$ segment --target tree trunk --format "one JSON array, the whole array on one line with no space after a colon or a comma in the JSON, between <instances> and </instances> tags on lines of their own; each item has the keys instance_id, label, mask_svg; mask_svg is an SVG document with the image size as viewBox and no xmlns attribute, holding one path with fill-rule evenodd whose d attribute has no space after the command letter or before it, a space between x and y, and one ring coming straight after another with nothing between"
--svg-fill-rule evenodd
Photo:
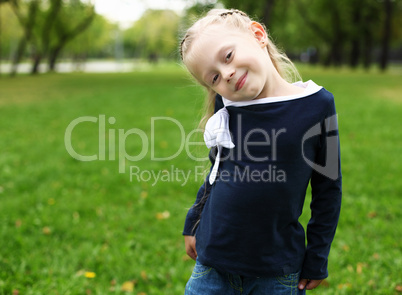
<instances>
[{"instance_id":1,"label":"tree trunk","mask_svg":"<svg viewBox=\"0 0 402 295\"><path fill-rule=\"evenodd\" d=\"M340 16L340 13L338 8L335 3L333 3L332 8L332 25L334 32L334 36L332 42L332 54L333 62L335 66L339 66L342 64L343 58L343 51L344 35L342 31Z\"/></svg>"},{"instance_id":2,"label":"tree trunk","mask_svg":"<svg viewBox=\"0 0 402 295\"><path fill-rule=\"evenodd\" d=\"M1 47L2 43L2 26L1 11L1 5L2 1L0 1L0 79L1 77L1 69L2 53L2 49L1 51L2 45Z\"/></svg>"},{"instance_id":3,"label":"tree trunk","mask_svg":"<svg viewBox=\"0 0 402 295\"><path fill-rule=\"evenodd\" d=\"M352 29L351 44L350 61L350 65L352 68L356 68L359 63L360 51L360 41L361 16L361 9L360 5L357 5L354 3L352 18Z\"/></svg>"},{"instance_id":4,"label":"tree trunk","mask_svg":"<svg viewBox=\"0 0 402 295\"><path fill-rule=\"evenodd\" d=\"M59 39L56 45L52 48L50 48L49 52L48 67L48 71L54 71L57 59L62 50L68 42L82 32L90 25L93 20L95 16L95 12L96 11L92 10L92 13L80 23L73 29L70 32L62 31L57 32L59 36Z\"/></svg>"},{"instance_id":5,"label":"tree trunk","mask_svg":"<svg viewBox=\"0 0 402 295\"><path fill-rule=\"evenodd\" d=\"M18 68L18 64L19 64L24 53L25 52L27 40L23 37L19 41L16 52L13 58L11 72L10 71L10 76L14 77L16 75Z\"/></svg>"},{"instance_id":6,"label":"tree trunk","mask_svg":"<svg viewBox=\"0 0 402 295\"><path fill-rule=\"evenodd\" d=\"M1 51L2 47L1 45L2 43L2 27L1 10L1 4L9 2L9 0L0 0L0 78L1 76L1 72L2 56L2 49Z\"/></svg>"},{"instance_id":7,"label":"tree trunk","mask_svg":"<svg viewBox=\"0 0 402 295\"><path fill-rule=\"evenodd\" d=\"M25 52L27 42L33 38L33 29L35 22L37 11L38 11L39 3L38 1L33 1L29 3L28 13L26 21L20 13L18 4L16 1L12 1L11 4L14 11L22 26L24 31L24 35L22 36L20 41L15 55L13 59L11 73L10 71L10 76L15 76L17 72L18 65Z\"/></svg>"},{"instance_id":8,"label":"tree trunk","mask_svg":"<svg viewBox=\"0 0 402 295\"><path fill-rule=\"evenodd\" d=\"M39 73L39 66L42 59L42 55L39 53L35 53L37 54L34 54L32 68L31 70L31 74L35 74Z\"/></svg>"},{"instance_id":9,"label":"tree trunk","mask_svg":"<svg viewBox=\"0 0 402 295\"><path fill-rule=\"evenodd\" d=\"M363 45L364 49L363 54L363 64L365 69L367 70L370 68L372 61L372 45L373 43L372 36L368 30L365 30L363 37Z\"/></svg>"},{"instance_id":10,"label":"tree trunk","mask_svg":"<svg viewBox=\"0 0 402 295\"><path fill-rule=\"evenodd\" d=\"M332 46L332 52L331 57L332 55L332 61L335 66L341 66L343 60L342 45L340 40L336 38ZM337 42L338 40L339 42Z\"/></svg>"},{"instance_id":11,"label":"tree trunk","mask_svg":"<svg viewBox=\"0 0 402 295\"><path fill-rule=\"evenodd\" d=\"M352 41L352 46L350 56L350 65L352 68L356 68L359 63L360 51L360 40L356 39L358 38L356 36Z\"/></svg>"},{"instance_id":12,"label":"tree trunk","mask_svg":"<svg viewBox=\"0 0 402 295\"><path fill-rule=\"evenodd\" d=\"M384 0L384 5L385 17L383 30L382 41L381 51L380 64L380 68L382 71L386 70L388 64L389 46L391 34L391 30L392 10L392 5L391 0Z\"/></svg>"},{"instance_id":13,"label":"tree trunk","mask_svg":"<svg viewBox=\"0 0 402 295\"><path fill-rule=\"evenodd\" d=\"M39 53L40 57L41 60L43 56L44 57L47 56L49 50L50 40L50 34L58 15L61 9L62 5L61 0L55 0L51 1L51 6L47 15L43 26L41 38L42 42L41 46L42 54ZM35 68L35 63L38 61L34 60L34 66ZM40 64L36 65L37 66Z\"/></svg>"},{"instance_id":14,"label":"tree trunk","mask_svg":"<svg viewBox=\"0 0 402 295\"><path fill-rule=\"evenodd\" d=\"M49 52L49 62L48 71L50 72L54 72L55 70L56 62L59 55L66 42L65 42L54 48Z\"/></svg>"},{"instance_id":15,"label":"tree trunk","mask_svg":"<svg viewBox=\"0 0 402 295\"><path fill-rule=\"evenodd\" d=\"M335 35L334 37L328 34L327 28L324 28L312 18L310 16L309 11L306 6L302 1L293 1L297 6L301 16L306 24L313 30L316 35L320 37L324 44L331 48L330 49L329 53L324 57L323 62L323 66L327 66L332 65L337 49L334 48L338 45L334 45L334 41ZM331 8L331 12L335 10ZM336 34L334 31L334 35ZM336 4L331 4L334 5Z\"/></svg>"},{"instance_id":16,"label":"tree trunk","mask_svg":"<svg viewBox=\"0 0 402 295\"><path fill-rule=\"evenodd\" d=\"M262 21L268 29L270 26L271 16L275 2L275 0L265 0L265 6L262 18Z\"/></svg>"}]
</instances>

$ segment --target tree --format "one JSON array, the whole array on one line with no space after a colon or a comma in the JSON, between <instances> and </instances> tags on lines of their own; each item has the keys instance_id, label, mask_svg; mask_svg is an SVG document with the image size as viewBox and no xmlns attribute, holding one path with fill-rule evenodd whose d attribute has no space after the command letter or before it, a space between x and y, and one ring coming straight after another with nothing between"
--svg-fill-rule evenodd
<instances>
[{"instance_id":1,"label":"tree","mask_svg":"<svg viewBox=\"0 0 402 295\"><path fill-rule=\"evenodd\" d=\"M391 32L392 26L391 28L392 16L392 4L391 0L384 0L384 16L383 31L381 43L380 69L384 71L387 68L388 62L389 47L390 43L391 36Z\"/></svg>"},{"instance_id":2,"label":"tree","mask_svg":"<svg viewBox=\"0 0 402 295\"><path fill-rule=\"evenodd\" d=\"M323 1L310 1L309 3L301 1L295 1L301 17L304 22L304 26L313 31L320 39L322 46L326 52L326 56L324 60L324 65L330 65L332 64L337 66L341 65L344 59L344 49L348 32L345 25L346 14L344 14L342 10L345 6L342 0L338 1L325 0Z\"/></svg>"},{"instance_id":3,"label":"tree","mask_svg":"<svg viewBox=\"0 0 402 295\"><path fill-rule=\"evenodd\" d=\"M184 31L188 28L198 19L208 11L213 8L215 8L215 4L209 3L203 3L197 2L196 4L186 9L183 16L181 18L179 26L179 30L184 32Z\"/></svg>"},{"instance_id":4,"label":"tree","mask_svg":"<svg viewBox=\"0 0 402 295\"><path fill-rule=\"evenodd\" d=\"M225 7L242 9L255 19L264 22L276 42L280 44L286 44L285 48L290 52L296 53L311 48L320 53L322 63L326 65L333 65L338 66L347 62L351 67L355 67L362 63L367 69L373 61L373 53L380 52L378 58L381 68L385 68L388 62L390 49L402 45L396 41L401 40L402 0L284 0L280 1L272 0L256 0L252 1L232 0L221 0Z\"/></svg>"},{"instance_id":5,"label":"tree","mask_svg":"<svg viewBox=\"0 0 402 295\"><path fill-rule=\"evenodd\" d=\"M22 12L23 10L20 6L19 0L10 0L11 7L12 7L14 12L18 19L23 30L23 36L21 37L17 47L17 49L13 59L12 65L12 69L10 75L13 76L16 74L18 65L26 49L28 42L35 42L33 34L33 29L35 25L36 17L37 13L39 9L39 0L33 0L28 3L28 8L26 13Z\"/></svg>"},{"instance_id":6,"label":"tree","mask_svg":"<svg viewBox=\"0 0 402 295\"><path fill-rule=\"evenodd\" d=\"M321 38L320 48L329 48L328 54L324 64L342 65L345 61L345 53L348 52L349 56L349 65L354 68L362 61L365 68L369 68L373 59L372 57L374 49L379 49L381 53L379 57L380 68L385 69L389 58L388 54L392 41L392 31L399 25L392 25L393 19L399 19L402 17L400 9L394 9L400 1L396 0L351 0L347 1L343 0L334 1L328 0L312 0L308 1L298 0L294 0L300 11L300 16L304 21L308 28ZM394 18L394 14L400 16ZM395 35L394 39L399 38Z\"/></svg>"},{"instance_id":7,"label":"tree","mask_svg":"<svg viewBox=\"0 0 402 295\"><path fill-rule=\"evenodd\" d=\"M239 0L221 0L225 7L230 8L234 8L239 9L248 13L249 15L263 23L269 28L272 24L272 15L278 4L280 5L280 1L272 0L247 1ZM288 1L282 1L283 3Z\"/></svg>"},{"instance_id":8,"label":"tree","mask_svg":"<svg viewBox=\"0 0 402 295\"><path fill-rule=\"evenodd\" d=\"M54 23L55 22L62 7L62 3L61 0L50 0L50 5L48 9L40 11L41 16L38 20L38 24L36 27L38 40L34 43L33 50L33 63L31 73L36 74L38 70L42 58L48 54L49 47L51 39L51 34Z\"/></svg>"},{"instance_id":9,"label":"tree","mask_svg":"<svg viewBox=\"0 0 402 295\"><path fill-rule=\"evenodd\" d=\"M171 58L175 56L177 45L179 22L179 17L174 11L168 10L153 10L151 9L146 11L140 19L130 28L124 32L124 44L130 48L131 54L142 57L154 58L162 57Z\"/></svg>"},{"instance_id":10,"label":"tree","mask_svg":"<svg viewBox=\"0 0 402 295\"><path fill-rule=\"evenodd\" d=\"M31 47L33 60L32 71L33 74L37 73L39 65L42 59L48 57L49 71L54 71L56 61L60 53L67 43L73 39L87 28L93 20L95 13L93 5L85 4L78 0L32 0L26 1L12 0L8 0L23 29L23 35L20 40L13 60L13 67L10 75L15 75L17 70L17 66L26 50L28 43Z\"/></svg>"},{"instance_id":11,"label":"tree","mask_svg":"<svg viewBox=\"0 0 402 295\"><path fill-rule=\"evenodd\" d=\"M117 25L112 24L104 17L100 15L96 14L93 20L88 28L74 39L74 41L68 43L63 51L63 56L67 56L72 57L74 61L83 61L89 56L93 57L100 58L111 55L112 49L114 45L113 32L118 29Z\"/></svg>"},{"instance_id":12,"label":"tree","mask_svg":"<svg viewBox=\"0 0 402 295\"><path fill-rule=\"evenodd\" d=\"M22 35L22 30L19 25L18 21L12 10L11 6L8 0L1 0L0 3L0 64L2 59L9 59L11 54L14 50L15 46Z\"/></svg>"},{"instance_id":13,"label":"tree","mask_svg":"<svg viewBox=\"0 0 402 295\"><path fill-rule=\"evenodd\" d=\"M60 10L54 23L54 37L53 42L50 43L49 48L49 54L48 58L49 64L49 71L54 71L57 58L58 58L62 50L67 44L70 41L87 29L95 17L95 13L94 6L84 4L78 0L70 0L67 6L65 0L62 5L63 9ZM63 1L61 0L52 0L55 1Z\"/></svg>"}]
</instances>

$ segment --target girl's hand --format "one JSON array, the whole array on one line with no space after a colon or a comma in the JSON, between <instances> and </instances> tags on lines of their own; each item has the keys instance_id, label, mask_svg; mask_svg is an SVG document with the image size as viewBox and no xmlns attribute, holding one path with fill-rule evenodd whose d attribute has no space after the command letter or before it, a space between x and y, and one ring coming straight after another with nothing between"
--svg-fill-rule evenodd
<instances>
[{"instance_id":1,"label":"girl's hand","mask_svg":"<svg viewBox=\"0 0 402 295\"><path fill-rule=\"evenodd\" d=\"M185 242L185 247L187 255L193 259L194 260L196 260L197 255L196 248L196 241L195 236L184 236Z\"/></svg>"},{"instance_id":2,"label":"girl's hand","mask_svg":"<svg viewBox=\"0 0 402 295\"><path fill-rule=\"evenodd\" d=\"M299 282L298 288L301 290L303 290L305 287L307 290L311 290L317 287L323 280L317 280L301 279Z\"/></svg>"}]
</instances>

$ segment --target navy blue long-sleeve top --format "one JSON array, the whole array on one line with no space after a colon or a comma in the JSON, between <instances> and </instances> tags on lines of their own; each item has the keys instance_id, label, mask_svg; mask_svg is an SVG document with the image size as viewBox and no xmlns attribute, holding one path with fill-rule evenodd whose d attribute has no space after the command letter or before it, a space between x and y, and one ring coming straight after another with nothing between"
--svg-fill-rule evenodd
<instances>
[{"instance_id":1,"label":"navy blue long-sleeve top","mask_svg":"<svg viewBox=\"0 0 402 295\"><path fill-rule=\"evenodd\" d=\"M275 276L301 271L301 277L309 279L322 279L328 276L327 265L330 248L338 222L341 204L341 174L338 130L336 124L336 113L333 95L323 88L313 93L301 96L295 99L284 99L259 104L240 106L225 106L229 114L229 127L235 148L231 149L223 148L218 177L212 185L206 180L199 190L194 205L187 213L183 235L195 235L198 258L201 263L223 271L248 277ZM307 241L306 245L305 230L298 220L302 211L309 181L312 189L311 217L306 229ZM216 100L215 111L224 107L221 96L217 95ZM206 194L208 198L201 212L197 205ZM215 149L211 148L210 158L213 163ZM197 222L201 213L201 219Z\"/></svg>"}]
</instances>

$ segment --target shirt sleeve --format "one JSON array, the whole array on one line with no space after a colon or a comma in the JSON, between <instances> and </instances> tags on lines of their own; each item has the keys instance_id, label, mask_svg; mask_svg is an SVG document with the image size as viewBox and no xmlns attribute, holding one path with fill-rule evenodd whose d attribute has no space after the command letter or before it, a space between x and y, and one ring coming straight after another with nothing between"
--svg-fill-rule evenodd
<instances>
[{"instance_id":1,"label":"shirt sleeve","mask_svg":"<svg viewBox=\"0 0 402 295\"><path fill-rule=\"evenodd\" d=\"M202 198L207 196L210 192L212 186L210 185L208 180L209 176L209 173L204 182L197 193L196 200L192 207L188 210L184 226L183 235L191 235L191 236L195 235L195 231L197 226L197 222L200 216L201 212L199 204L201 203Z\"/></svg>"},{"instance_id":2,"label":"shirt sleeve","mask_svg":"<svg viewBox=\"0 0 402 295\"><path fill-rule=\"evenodd\" d=\"M322 123L319 147L316 156L315 162L319 169L313 169L313 171L310 182L312 190L311 215L307 228L307 246L301 276L302 278L319 280L328 277L328 256L330 251L330 247L334 237L340 214L342 193L342 181L340 159L340 155L339 134L337 124L337 119L334 100L332 98L326 118Z\"/></svg>"},{"instance_id":3,"label":"shirt sleeve","mask_svg":"<svg viewBox=\"0 0 402 295\"><path fill-rule=\"evenodd\" d=\"M204 182L201 186L196 196L196 199L192 207L188 210L184 226L183 235L194 235L197 226L197 222L199 218L201 213L199 204L204 197L208 196L212 187L209 183L208 178L209 180L209 173ZM214 112L216 113L220 109L224 107L221 96L216 94L215 107ZM213 166L216 155L216 148L211 148L209 155L209 158L211 162L211 167Z\"/></svg>"}]
</instances>

